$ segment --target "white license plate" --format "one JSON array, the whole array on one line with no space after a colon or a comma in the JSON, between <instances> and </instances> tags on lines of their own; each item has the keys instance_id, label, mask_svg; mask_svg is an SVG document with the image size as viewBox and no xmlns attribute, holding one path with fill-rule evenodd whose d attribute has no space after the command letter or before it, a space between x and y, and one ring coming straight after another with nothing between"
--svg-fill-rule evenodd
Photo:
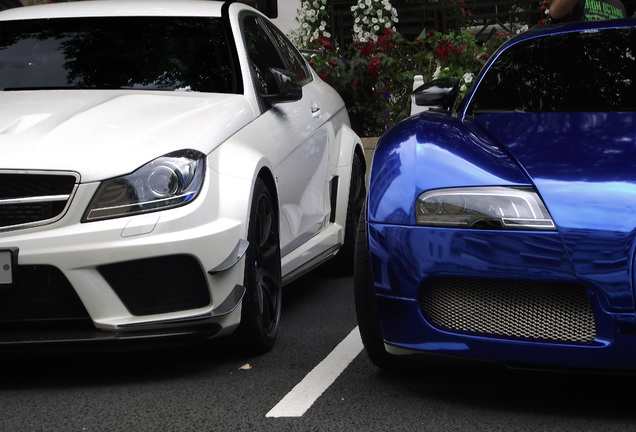
<instances>
[{"instance_id":1,"label":"white license plate","mask_svg":"<svg viewBox=\"0 0 636 432\"><path fill-rule=\"evenodd\" d=\"M9 285L13 283L14 279L13 274L14 276L14 260L13 256L14 252L10 250L0 250L0 285Z\"/></svg>"}]
</instances>

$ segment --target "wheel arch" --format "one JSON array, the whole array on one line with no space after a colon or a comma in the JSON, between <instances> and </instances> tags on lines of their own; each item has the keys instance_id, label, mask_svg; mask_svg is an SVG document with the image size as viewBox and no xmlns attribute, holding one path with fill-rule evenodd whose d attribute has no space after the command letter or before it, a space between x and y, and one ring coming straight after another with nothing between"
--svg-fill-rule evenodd
<instances>
[{"instance_id":1,"label":"wheel arch","mask_svg":"<svg viewBox=\"0 0 636 432\"><path fill-rule=\"evenodd\" d=\"M277 182L276 182L274 174L268 166L264 166L260 168L260 169L255 179L260 178L265 184L270 193L273 200L275 204L274 207L276 219L279 225L280 230L280 202L278 194Z\"/></svg>"},{"instance_id":2,"label":"wheel arch","mask_svg":"<svg viewBox=\"0 0 636 432\"><path fill-rule=\"evenodd\" d=\"M216 187L218 195L219 216L239 221L244 227L244 236L247 236L247 227L251 210L251 203L254 191L254 185L259 177L263 180L275 202L275 209L277 220L280 212L277 185L271 162L264 154L251 146L237 141L225 143L214 151L208 157L208 167L216 173L216 183L211 186Z\"/></svg>"},{"instance_id":3,"label":"wheel arch","mask_svg":"<svg viewBox=\"0 0 636 432\"><path fill-rule=\"evenodd\" d=\"M355 156L359 156L366 175L367 166L362 142L360 138L350 127L343 125L336 136L337 159L332 162L336 169L336 175L338 178L338 186L336 194L336 200L335 223L345 226L346 222L349 193L353 161Z\"/></svg>"}]
</instances>

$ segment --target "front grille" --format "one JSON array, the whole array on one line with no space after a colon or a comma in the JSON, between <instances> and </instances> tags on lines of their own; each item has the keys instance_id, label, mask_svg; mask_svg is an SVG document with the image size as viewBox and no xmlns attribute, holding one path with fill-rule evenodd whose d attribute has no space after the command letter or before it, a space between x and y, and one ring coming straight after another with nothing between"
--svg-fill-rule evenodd
<instances>
[{"instance_id":1,"label":"front grille","mask_svg":"<svg viewBox=\"0 0 636 432\"><path fill-rule=\"evenodd\" d=\"M596 328L593 314L585 288L579 285L568 283L450 277L436 277L428 280L422 285L419 301L422 314L431 325L445 331L482 336L531 341L578 344L589 344L595 340Z\"/></svg>"},{"instance_id":2,"label":"front grille","mask_svg":"<svg viewBox=\"0 0 636 432\"><path fill-rule=\"evenodd\" d=\"M78 179L77 175L73 173L48 173L42 172L32 173L0 172L0 230L19 228L53 222L63 215L69 204Z\"/></svg>"},{"instance_id":3,"label":"front grille","mask_svg":"<svg viewBox=\"0 0 636 432\"><path fill-rule=\"evenodd\" d=\"M205 276L200 266L193 257L184 255L176 255L139 260L101 266L98 270L133 315L147 315L165 313L198 308L210 305L210 297Z\"/></svg>"}]
</instances>

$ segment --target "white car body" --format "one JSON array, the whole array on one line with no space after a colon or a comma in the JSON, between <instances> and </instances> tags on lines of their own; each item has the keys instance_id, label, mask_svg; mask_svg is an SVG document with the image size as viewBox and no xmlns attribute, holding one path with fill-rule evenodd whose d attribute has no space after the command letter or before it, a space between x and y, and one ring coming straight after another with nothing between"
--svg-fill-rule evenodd
<instances>
[{"instance_id":1,"label":"white car body","mask_svg":"<svg viewBox=\"0 0 636 432\"><path fill-rule=\"evenodd\" d=\"M236 48L243 87L242 94L222 94L188 91L64 89L7 91L0 92L0 186L2 174L18 174L68 172L78 177L64 214L50 222L0 227L0 250L18 250L16 266L53 266L60 271L75 291L98 333L95 340L191 335L206 327L214 328L204 336L219 336L234 332L241 320L241 301L244 290L245 248L254 187L257 177L267 178L276 203L279 223L281 273L283 284L335 254L344 242L353 158L364 153L360 140L350 128L346 108L336 92L311 71L311 79L302 86L302 99L265 107L253 83L240 23L245 14L263 16L249 7L234 2L227 8ZM129 174L158 157L184 149L202 152L206 157L205 179L196 199L184 205L159 211L87 222L82 218L102 182ZM204 276L210 302L200 307L134 315L99 270L102 266L165 257L168 264L173 256L194 258ZM44 18L131 16L221 17L224 3L207 1L140 1L92 1L19 8L0 13L0 22ZM13 335L0 340L0 346L36 342ZM65 342L74 338L46 336L51 342ZM0 287L0 291L17 290L15 283ZM0 196L0 210L6 197Z\"/></svg>"}]
</instances>

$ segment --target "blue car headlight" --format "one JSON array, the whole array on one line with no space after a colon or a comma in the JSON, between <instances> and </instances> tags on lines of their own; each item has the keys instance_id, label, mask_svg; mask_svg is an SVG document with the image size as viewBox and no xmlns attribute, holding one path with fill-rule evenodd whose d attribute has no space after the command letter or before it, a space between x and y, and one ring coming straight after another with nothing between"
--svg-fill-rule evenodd
<instances>
[{"instance_id":1,"label":"blue car headlight","mask_svg":"<svg viewBox=\"0 0 636 432\"><path fill-rule=\"evenodd\" d=\"M195 199L201 188L205 175L205 154L192 150L185 150L176 152L157 158L128 175L104 181L99 187L86 210L83 221L87 222L106 219L140 214L173 208L184 205Z\"/></svg>"},{"instance_id":2,"label":"blue car headlight","mask_svg":"<svg viewBox=\"0 0 636 432\"><path fill-rule=\"evenodd\" d=\"M539 230L556 231L555 225L542 200L532 188L494 187L467 187L430 190L423 193L418 197L416 204L416 221L418 225L442 227L483 229L526 230Z\"/></svg>"}]
</instances>

